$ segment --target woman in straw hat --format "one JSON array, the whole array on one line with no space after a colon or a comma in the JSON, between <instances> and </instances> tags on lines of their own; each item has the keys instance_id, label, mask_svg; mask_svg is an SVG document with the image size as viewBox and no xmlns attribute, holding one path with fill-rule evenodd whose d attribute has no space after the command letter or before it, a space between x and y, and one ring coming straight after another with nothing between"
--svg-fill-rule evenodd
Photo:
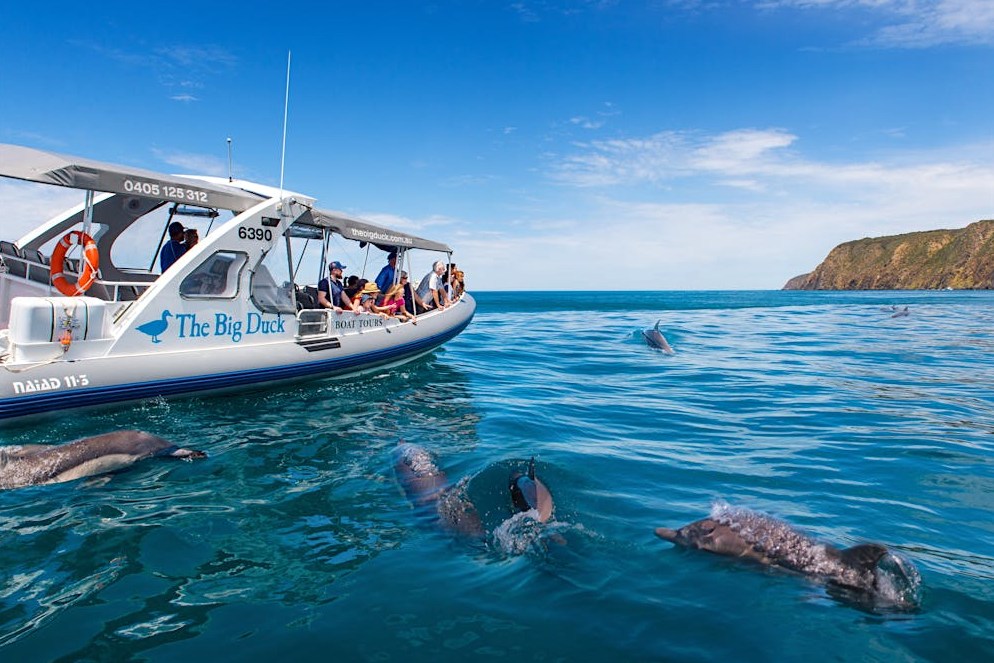
<instances>
[{"instance_id":1,"label":"woman in straw hat","mask_svg":"<svg viewBox=\"0 0 994 663\"><path fill-rule=\"evenodd\" d=\"M379 289L375 283L370 281L365 284L362 290L358 295L360 311L366 313L378 315L384 318L390 317L387 309L376 305L376 298L379 293Z\"/></svg>"}]
</instances>

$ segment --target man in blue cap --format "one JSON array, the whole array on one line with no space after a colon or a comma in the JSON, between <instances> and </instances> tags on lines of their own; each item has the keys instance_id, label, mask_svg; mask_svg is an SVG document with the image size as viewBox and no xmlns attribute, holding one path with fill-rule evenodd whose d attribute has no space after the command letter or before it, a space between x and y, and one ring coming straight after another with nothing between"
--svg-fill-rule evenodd
<instances>
[{"instance_id":1,"label":"man in blue cap","mask_svg":"<svg viewBox=\"0 0 994 663\"><path fill-rule=\"evenodd\" d=\"M344 266L338 261L331 261L329 265L329 277L320 280L318 287L318 304L324 308L331 308L337 313L342 313L344 308L350 310L357 314L360 312L350 299L342 296L344 285L342 281Z\"/></svg>"}]
</instances>

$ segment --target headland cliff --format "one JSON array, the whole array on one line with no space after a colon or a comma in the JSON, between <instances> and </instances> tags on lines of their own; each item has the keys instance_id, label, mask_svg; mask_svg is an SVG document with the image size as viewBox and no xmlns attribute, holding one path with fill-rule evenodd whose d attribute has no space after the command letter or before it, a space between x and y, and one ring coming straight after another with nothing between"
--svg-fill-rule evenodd
<instances>
[{"instance_id":1,"label":"headland cliff","mask_svg":"<svg viewBox=\"0 0 994 663\"><path fill-rule=\"evenodd\" d=\"M860 290L883 289L994 289L994 220L980 220L961 229L914 232L892 236L868 238L847 242L835 247L814 271L789 279L784 290Z\"/></svg>"}]
</instances>

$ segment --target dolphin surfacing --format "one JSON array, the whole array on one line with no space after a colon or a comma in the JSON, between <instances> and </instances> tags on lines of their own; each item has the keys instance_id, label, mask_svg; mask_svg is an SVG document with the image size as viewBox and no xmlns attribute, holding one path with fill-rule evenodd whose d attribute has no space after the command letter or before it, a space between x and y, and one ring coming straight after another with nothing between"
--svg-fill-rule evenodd
<instances>
[{"instance_id":1,"label":"dolphin surfacing","mask_svg":"<svg viewBox=\"0 0 994 663\"><path fill-rule=\"evenodd\" d=\"M880 597L900 608L913 607L920 579L913 565L895 556L885 572L880 563L893 555L885 546L875 543L866 543L843 549L821 543L796 530L786 523L770 516L745 509L719 504L713 510L711 516L674 530L662 527L655 529L655 535L662 539L684 547L703 550L721 555L746 559L764 565L782 568L825 581L830 585L876 598Z\"/></svg>"},{"instance_id":2,"label":"dolphin surfacing","mask_svg":"<svg viewBox=\"0 0 994 663\"><path fill-rule=\"evenodd\" d=\"M644 339L649 346L659 349L668 354L674 354L674 351L665 338L659 328L662 321L658 319L653 329L642 330L642 334Z\"/></svg>"},{"instance_id":3,"label":"dolphin surfacing","mask_svg":"<svg viewBox=\"0 0 994 663\"><path fill-rule=\"evenodd\" d=\"M513 505L521 512L527 512L533 510L537 512L539 522L546 522L551 518L554 508L554 504L551 493L545 485L537 478L535 470L535 460L533 456L529 463L527 473L515 472L510 475L508 487L511 495Z\"/></svg>"},{"instance_id":4,"label":"dolphin surfacing","mask_svg":"<svg viewBox=\"0 0 994 663\"><path fill-rule=\"evenodd\" d=\"M19 445L0 447L0 489L10 489L42 484L60 483L94 475L117 471L145 459L153 457L171 457L189 460L207 457L204 452L180 447L162 438L143 431L125 430L85 438L61 445Z\"/></svg>"}]
</instances>

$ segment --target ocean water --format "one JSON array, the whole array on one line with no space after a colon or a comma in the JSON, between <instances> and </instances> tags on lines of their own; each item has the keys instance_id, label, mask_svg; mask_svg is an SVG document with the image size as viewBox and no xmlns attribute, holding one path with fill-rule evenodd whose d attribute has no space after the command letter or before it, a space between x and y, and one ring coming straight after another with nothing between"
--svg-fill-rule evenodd
<instances>
[{"instance_id":1,"label":"ocean water","mask_svg":"<svg viewBox=\"0 0 994 663\"><path fill-rule=\"evenodd\" d=\"M0 661L516 660L521 661L905 661L994 660L994 294L983 292L660 292L617 295L558 293L479 293L477 318L460 337L416 363L351 381L321 381L227 397L145 402L0 431L4 444L56 443L120 428L142 428L210 454L199 462L150 460L110 477L0 492ZM680 527L725 504L772 514L817 539L841 547L881 541L919 570L914 608L884 611L840 596L815 579L674 546L653 536L654 527ZM454 536L412 507L398 483L390 459L400 439L428 448L453 484L461 480L489 532L483 543ZM533 458L556 503L554 519L542 526L511 511L506 477ZM675 355L647 348L639 332L659 321ZM892 317L892 306L908 307L908 316Z\"/></svg>"}]
</instances>

